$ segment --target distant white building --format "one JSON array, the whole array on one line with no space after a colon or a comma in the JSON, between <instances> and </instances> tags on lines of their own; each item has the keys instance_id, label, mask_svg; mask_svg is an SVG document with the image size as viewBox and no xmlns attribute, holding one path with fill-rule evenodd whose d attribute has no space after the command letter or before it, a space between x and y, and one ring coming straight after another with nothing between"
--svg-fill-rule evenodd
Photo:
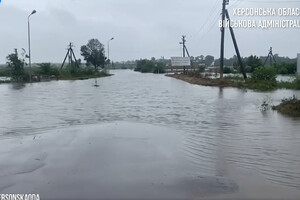
<instances>
[{"instance_id":1,"label":"distant white building","mask_svg":"<svg viewBox=\"0 0 300 200\"><path fill-rule=\"evenodd\" d=\"M297 73L300 74L300 53L298 53L298 54L297 58L298 56L297 63Z\"/></svg>"}]
</instances>

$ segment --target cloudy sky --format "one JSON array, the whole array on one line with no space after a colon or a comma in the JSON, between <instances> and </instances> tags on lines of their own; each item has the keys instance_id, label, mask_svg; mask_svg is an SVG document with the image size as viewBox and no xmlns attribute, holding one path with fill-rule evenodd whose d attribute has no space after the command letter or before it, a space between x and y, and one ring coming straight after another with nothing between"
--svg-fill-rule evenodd
<instances>
[{"instance_id":1,"label":"cloudy sky","mask_svg":"<svg viewBox=\"0 0 300 200\"><path fill-rule=\"evenodd\" d=\"M116 38L110 44L110 58L115 61L123 61L143 58L181 56L180 42L182 34L187 36L187 46L192 56L206 55L210 54L219 57L220 41L220 30L218 26L218 19L220 19L221 5L222 0L25 0L2 0L0 7L0 63L5 63L7 55L17 48L20 52L22 48L28 49L27 36L27 17L34 8L38 12L30 18L32 42L32 62L62 62L66 52L66 46L70 41L74 42L76 55L80 58L80 46L86 44L89 39L97 37L107 48L107 41L112 37ZM264 30L256 28L252 29L236 29L235 31L242 56L257 55L266 55L270 46L274 48L274 53L284 56L296 57L296 53L300 53L300 29L291 28L287 29L270 29ZM283 7L300 8L300 1L296 0L291 1L269 0L231 0L228 7L230 15L233 15L232 9L246 7L270 7L274 8ZM226 35L226 58L235 55L228 29ZM300 17L281 17L281 19L296 19L300 21ZM232 19L241 19L243 18L232 16Z\"/></svg>"}]
</instances>

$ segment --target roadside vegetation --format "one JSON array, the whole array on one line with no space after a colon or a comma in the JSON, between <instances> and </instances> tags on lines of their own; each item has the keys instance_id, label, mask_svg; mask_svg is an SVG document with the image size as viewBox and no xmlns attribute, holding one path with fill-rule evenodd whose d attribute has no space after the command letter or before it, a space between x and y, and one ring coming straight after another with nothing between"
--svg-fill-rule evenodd
<instances>
[{"instance_id":1,"label":"roadside vegetation","mask_svg":"<svg viewBox=\"0 0 300 200\"><path fill-rule=\"evenodd\" d=\"M14 53L10 54L6 57L7 61L7 65L0 68L0 77L7 77L10 79L0 80L0 83L21 82L29 82L31 73L31 78L33 82L36 82L48 80L73 80L94 78L101 77L110 76L104 69L105 65L109 64L109 60L105 57L104 45L100 43L97 39L92 39L88 41L87 45L83 45L81 48L81 54L86 62L86 64L80 64L78 65L74 62L66 66L61 69L60 66L55 65L50 63L41 63L36 66L29 69L29 67L24 67L27 65L24 58L20 58L17 49L15 49Z\"/></svg>"},{"instance_id":2,"label":"roadside vegetation","mask_svg":"<svg viewBox=\"0 0 300 200\"><path fill-rule=\"evenodd\" d=\"M244 58L243 61L245 65L245 69L249 76L247 80L244 80L241 76L237 75L240 73L239 65L237 63L237 58L235 57L229 59L225 59L225 64L232 65L231 67L224 67L223 73L231 75L227 75L221 80L217 78L209 76L205 73L203 73L203 69L194 71L190 71L184 74L180 74L168 75L169 76L183 80L191 83L208 86L232 87L253 89L263 91L278 89L289 89L300 90L300 77L296 75L296 71L297 65L296 60L285 57L280 57L276 54L275 57L278 62L271 65L263 66L263 60L267 59L264 57L259 57L251 55L247 58ZM277 81L277 75L289 75L295 77L293 81ZM214 65L218 65L219 61L218 59L214 61ZM215 68L215 74L217 74L218 68Z\"/></svg>"},{"instance_id":3,"label":"roadside vegetation","mask_svg":"<svg viewBox=\"0 0 300 200\"><path fill-rule=\"evenodd\" d=\"M292 96L294 97L283 99L282 101L279 105L275 106L273 106L273 109L276 110L281 113L287 115L294 117L300 117L300 100L295 97L297 96Z\"/></svg>"},{"instance_id":4,"label":"roadside vegetation","mask_svg":"<svg viewBox=\"0 0 300 200\"><path fill-rule=\"evenodd\" d=\"M175 78L194 84L209 86L230 87L245 88L257 90L262 91L268 91L276 89L289 89L300 90L300 76L296 76L294 81L288 82L290 81L276 81L277 73L275 67L257 67L248 79L244 80L241 76L235 75L226 76L222 79L216 78L212 78L206 74L201 72L201 70L197 71L189 72L185 74L176 74L166 75Z\"/></svg>"},{"instance_id":5,"label":"roadside vegetation","mask_svg":"<svg viewBox=\"0 0 300 200\"><path fill-rule=\"evenodd\" d=\"M68 65L62 69L61 69L53 64L49 63L42 63L37 67L33 67L31 71L32 75L32 81L34 82L54 80L79 80L93 78L97 78L101 77L110 76L104 71L99 71L95 72L93 67L89 66L82 66L82 64L79 68L75 65ZM4 77L8 77L11 79L9 80L0 80L0 83L21 82L29 82L29 68L25 68L23 72L17 76L12 76L13 71L14 70L9 67L5 67L0 70L0 76Z\"/></svg>"},{"instance_id":6,"label":"roadside vegetation","mask_svg":"<svg viewBox=\"0 0 300 200\"><path fill-rule=\"evenodd\" d=\"M150 60L144 59L137 62L135 70L136 71L144 73L157 73L155 74L165 73L165 69L166 65L164 63L155 61L156 60Z\"/></svg>"}]
</instances>

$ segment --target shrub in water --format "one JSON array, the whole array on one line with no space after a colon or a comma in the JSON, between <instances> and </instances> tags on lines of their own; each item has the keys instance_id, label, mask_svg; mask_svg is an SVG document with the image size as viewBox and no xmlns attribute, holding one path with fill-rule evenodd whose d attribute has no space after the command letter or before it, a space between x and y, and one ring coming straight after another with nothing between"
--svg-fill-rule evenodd
<instances>
[{"instance_id":1,"label":"shrub in water","mask_svg":"<svg viewBox=\"0 0 300 200\"><path fill-rule=\"evenodd\" d=\"M272 67L260 67L256 69L255 70L252 74L251 79L255 81L267 81L276 82L276 76L277 78L276 69Z\"/></svg>"}]
</instances>

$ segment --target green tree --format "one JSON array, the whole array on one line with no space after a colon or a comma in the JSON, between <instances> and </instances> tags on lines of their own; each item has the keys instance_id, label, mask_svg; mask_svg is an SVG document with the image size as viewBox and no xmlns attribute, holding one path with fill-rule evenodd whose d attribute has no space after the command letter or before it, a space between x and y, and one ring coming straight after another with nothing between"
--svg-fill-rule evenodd
<instances>
[{"instance_id":1,"label":"green tree","mask_svg":"<svg viewBox=\"0 0 300 200\"><path fill-rule=\"evenodd\" d=\"M211 66L214 61L214 56L208 55L206 56L204 61L206 66Z\"/></svg>"},{"instance_id":2,"label":"green tree","mask_svg":"<svg viewBox=\"0 0 300 200\"><path fill-rule=\"evenodd\" d=\"M81 48L81 54L84 58L84 59L87 63L87 65L92 64L94 67L97 72L99 67L104 68L106 61L104 46L102 43L100 43L98 39L92 39L88 41L87 45L83 45Z\"/></svg>"},{"instance_id":3,"label":"green tree","mask_svg":"<svg viewBox=\"0 0 300 200\"><path fill-rule=\"evenodd\" d=\"M246 66L247 64L250 68L250 72L254 72L256 68L260 67L261 65L262 67L262 63L260 58L256 56L251 55L250 58L249 56L246 62Z\"/></svg>"},{"instance_id":4,"label":"green tree","mask_svg":"<svg viewBox=\"0 0 300 200\"><path fill-rule=\"evenodd\" d=\"M9 54L7 57L7 63L9 67L11 72L11 76L14 81L23 81L25 75L24 68L24 64L25 64L24 60L20 59L19 60L17 49L15 49L15 53Z\"/></svg>"},{"instance_id":5,"label":"green tree","mask_svg":"<svg viewBox=\"0 0 300 200\"><path fill-rule=\"evenodd\" d=\"M165 67L166 67L165 63L161 62L157 62L155 65L155 67L153 73L165 73Z\"/></svg>"},{"instance_id":6,"label":"green tree","mask_svg":"<svg viewBox=\"0 0 300 200\"><path fill-rule=\"evenodd\" d=\"M137 65L135 69L135 71L139 71L143 73L150 73L154 72L155 68L155 63L149 60L145 59L141 60L140 59L137 63Z\"/></svg>"}]
</instances>

